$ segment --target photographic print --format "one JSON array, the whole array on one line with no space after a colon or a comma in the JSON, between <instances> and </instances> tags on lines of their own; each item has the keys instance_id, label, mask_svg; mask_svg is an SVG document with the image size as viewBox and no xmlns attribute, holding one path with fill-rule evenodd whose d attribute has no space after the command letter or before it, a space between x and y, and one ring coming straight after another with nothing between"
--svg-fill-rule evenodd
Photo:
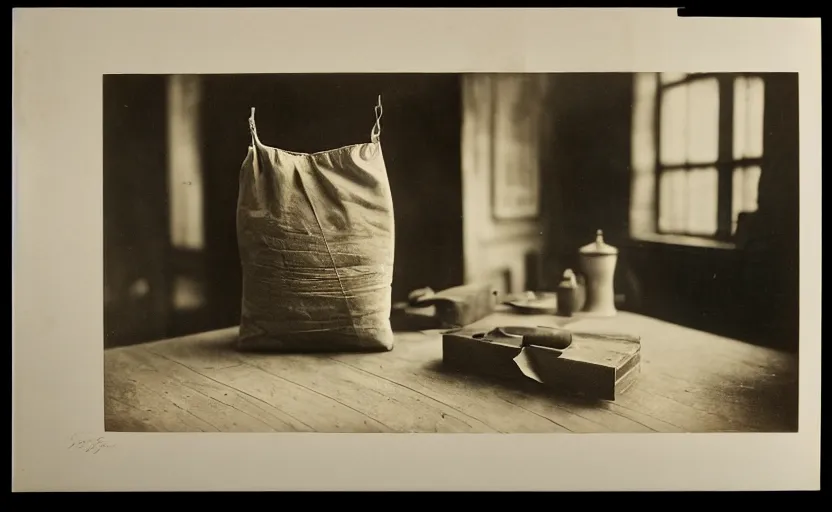
<instances>
[{"instance_id":1,"label":"photographic print","mask_svg":"<svg viewBox=\"0 0 832 512\"><path fill-rule=\"evenodd\" d=\"M820 21L808 19L732 20L693 16L687 9L246 9L16 9L13 13L13 491L563 491L806 490L819 488L821 125Z\"/></svg>"},{"instance_id":2,"label":"photographic print","mask_svg":"<svg viewBox=\"0 0 832 512\"><path fill-rule=\"evenodd\" d=\"M459 73L107 74L103 76L104 406L106 432L523 433L673 433L796 432L798 427L799 158L798 73L665 71L626 73Z\"/></svg>"}]
</instances>

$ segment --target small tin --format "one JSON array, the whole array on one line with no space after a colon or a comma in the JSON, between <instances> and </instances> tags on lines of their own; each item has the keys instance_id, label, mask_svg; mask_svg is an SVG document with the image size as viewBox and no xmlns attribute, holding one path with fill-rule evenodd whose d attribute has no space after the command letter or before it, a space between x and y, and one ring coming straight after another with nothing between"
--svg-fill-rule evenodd
<instances>
[{"instance_id":1,"label":"small tin","mask_svg":"<svg viewBox=\"0 0 832 512\"><path fill-rule=\"evenodd\" d=\"M569 317L573 315L577 305L577 298L578 287L575 274L571 269L567 269L564 273L562 279L557 288L557 309L558 315Z\"/></svg>"}]
</instances>

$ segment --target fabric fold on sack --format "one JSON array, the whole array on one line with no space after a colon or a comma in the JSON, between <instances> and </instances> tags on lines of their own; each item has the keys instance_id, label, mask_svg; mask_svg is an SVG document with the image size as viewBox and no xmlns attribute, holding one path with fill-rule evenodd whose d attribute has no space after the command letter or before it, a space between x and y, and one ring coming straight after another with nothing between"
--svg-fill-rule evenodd
<instances>
[{"instance_id":1,"label":"fabric fold on sack","mask_svg":"<svg viewBox=\"0 0 832 512\"><path fill-rule=\"evenodd\" d=\"M237 212L237 233L243 280L240 328L237 348L286 352L386 351L393 349L394 341L390 320L395 230L392 197L380 141L381 100L380 96L370 142L314 153L291 152L262 144L257 134L253 107L249 121L252 141L240 172Z\"/></svg>"}]
</instances>

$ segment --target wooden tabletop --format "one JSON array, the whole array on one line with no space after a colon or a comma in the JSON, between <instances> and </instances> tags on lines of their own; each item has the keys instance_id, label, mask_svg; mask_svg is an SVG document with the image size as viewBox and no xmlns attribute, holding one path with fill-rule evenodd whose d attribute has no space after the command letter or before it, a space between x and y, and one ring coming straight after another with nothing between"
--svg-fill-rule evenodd
<instances>
[{"instance_id":1,"label":"wooden tabletop","mask_svg":"<svg viewBox=\"0 0 832 512\"><path fill-rule=\"evenodd\" d=\"M631 333L642 337L642 372L636 384L614 402L591 403L552 395L530 380L527 386L453 373L443 368L440 331L397 333L395 350L381 354L297 355L240 354L232 347L238 329L229 329L105 351L105 422L107 431L340 432L466 432L470 433L617 432L770 432L797 431L797 356L623 312L611 319L576 319L570 329ZM562 322L555 317L516 315L500 312L479 323L484 327L503 325L557 325Z\"/></svg>"}]
</instances>

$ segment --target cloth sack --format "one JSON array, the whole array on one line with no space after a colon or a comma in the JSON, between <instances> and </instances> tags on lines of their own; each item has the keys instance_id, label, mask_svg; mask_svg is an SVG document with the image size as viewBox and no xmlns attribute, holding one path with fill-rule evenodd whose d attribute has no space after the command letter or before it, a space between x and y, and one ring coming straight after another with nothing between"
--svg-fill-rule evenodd
<instances>
[{"instance_id":1,"label":"cloth sack","mask_svg":"<svg viewBox=\"0 0 832 512\"><path fill-rule=\"evenodd\" d=\"M392 277L394 257L394 219L392 198L380 140L381 100L379 96L369 142L309 154L288 151L262 144L257 133L253 107L249 121L252 142L240 171L237 213L237 233L243 280L240 329L237 348L286 352L361 352L393 350L394 340L390 322Z\"/></svg>"}]
</instances>

